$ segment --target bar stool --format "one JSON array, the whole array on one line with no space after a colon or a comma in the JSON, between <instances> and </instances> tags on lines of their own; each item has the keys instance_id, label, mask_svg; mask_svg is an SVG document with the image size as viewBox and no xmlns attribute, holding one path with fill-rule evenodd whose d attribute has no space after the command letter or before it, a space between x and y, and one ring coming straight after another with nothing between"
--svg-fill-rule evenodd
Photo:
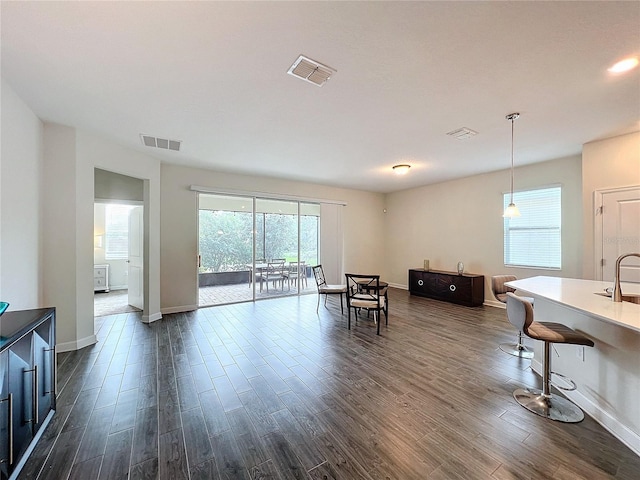
<instances>
[{"instance_id":1,"label":"bar stool","mask_svg":"<svg viewBox=\"0 0 640 480\"><path fill-rule=\"evenodd\" d=\"M535 414L554 420L567 423L576 423L584 420L584 414L578 406L564 398L550 392L550 378L551 374L550 355L550 347L552 343L562 343L588 346L593 348L594 342L570 328L562 324L549 322L535 322L532 304L508 291L507 296L507 313L512 324L519 326L524 333L531 338L544 341L544 348L542 390L534 389L518 389L513 392L513 396L518 403Z\"/></svg>"},{"instance_id":2,"label":"bar stool","mask_svg":"<svg viewBox=\"0 0 640 480\"><path fill-rule=\"evenodd\" d=\"M528 359L532 359L534 355L534 351L522 343L523 338L522 329L518 330L517 343L503 343L499 345L500 350L508 354L522 358ZM515 292L515 289L505 285L506 282L517 280L517 277L513 275L498 275L492 277L492 291L495 298L499 301L506 304L507 302L507 292ZM528 301L533 305L533 298L527 297L521 297Z\"/></svg>"}]
</instances>

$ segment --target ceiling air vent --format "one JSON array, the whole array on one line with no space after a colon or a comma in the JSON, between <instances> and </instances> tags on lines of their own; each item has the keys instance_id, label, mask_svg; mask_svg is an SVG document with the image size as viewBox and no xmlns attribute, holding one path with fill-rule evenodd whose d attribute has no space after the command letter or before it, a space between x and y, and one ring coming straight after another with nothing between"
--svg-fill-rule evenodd
<instances>
[{"instance_id":1,"label":"ceiling air vent","mask_svg":"<svg viewBox=\"0 0 640 480\"><path fill-rule=\"evenodd\" d=\"M336 71L335 69L319 63L307 57L300 55L287 72L289 74L321 87Z\"/></svg>"},{"instance_id":2,"label":"ceiling air vent","mask_svg":"<svg viewBox=\"0 0 640 480\"><path fill-rule=\"evenodd\" d=\"M447 135L448 135L460 140L468 139L469 138L474 136L478 134L478 132L477 132L465 127L448 132Z\"/></svg>"},{"instance_id":3,"label":"ceiling air vent","mask_svg":"<svg viewBox=\"0 0 640 480\"><path fill-rule=\"evenodd\" d=\"M141 134L140 136L142 141L145 146L158 148L176 151L180 151L181 145L181 141L176 140L172 140Z\"/></svg>"}]
</instances>

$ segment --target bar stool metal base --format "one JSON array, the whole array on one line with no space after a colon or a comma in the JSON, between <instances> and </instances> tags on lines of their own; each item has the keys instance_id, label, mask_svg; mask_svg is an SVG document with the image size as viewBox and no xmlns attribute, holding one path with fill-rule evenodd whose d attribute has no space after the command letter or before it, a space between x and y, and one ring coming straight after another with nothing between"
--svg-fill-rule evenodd
<instances>
[{"instance_id":1,"label":"bar stool metal base","mask_svg":"<svg viewBox=\"0 0 640 480\"><path fill-rule=\"evenodd\" d=\"M555 394L544 395L542 391L537 389L518 389L513 392L514 399L522 406L528 410L540 416L553 420L566 423L576 423L581 422L584 418L584 414L581 409L571 402Z\"/></svg>"},{"instance_id":2,"label":"bar stool metal base","mask_svg":"<svg viewBox=\"0 0 640 480\"><path fill-rule=\"evenodd\" d=\"M499 345L499 348L504 352L510 355L526 359L532 359L534 356L534 351L523 344L523 335L522 331L518 331L517 343L513 344L505 343Z\"/></svg>"},{"instance_id":3,"label":"bar stool metal base","mask_svg":"<svg viewBox=\"0 0 640 480\"><path fill-rule=\"evenodd\" d=\"M528 347L524 345L520 344L508 343L504 343L499 345L500 350L510 355L526 359L532 359L534 356L534 351Z\"/></svg>"}]
</instances>

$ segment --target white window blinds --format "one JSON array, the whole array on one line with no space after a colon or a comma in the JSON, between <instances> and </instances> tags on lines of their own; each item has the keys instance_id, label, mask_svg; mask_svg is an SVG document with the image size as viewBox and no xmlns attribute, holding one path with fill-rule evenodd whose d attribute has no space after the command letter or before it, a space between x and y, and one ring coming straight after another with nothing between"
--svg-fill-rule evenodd
<instances>
[{"instance_id":1,"label":"white window blinds","mask_svg":"<svg viewBox=\"0 0 640 480\"><path fill-rule=\"evenodd\" d=\"M561 186L533 190L514 192L512 197L522 216L504 219L504 264L508 266L516 266L561 269ZM503 200L505 209L510 201L510 194L505 194Z\"/></svg>"},{"instance_id":2,"label":"white window blinds","mask_svg":"<svg viewBox=\"0 0 640 480\"><path fill-rule=\"evenodd\" d=\"M134 207L130 205L108 204L105 208L105 259L109 260L128 259L128 246L129 212Z\"/></svg>"}]
</instances>

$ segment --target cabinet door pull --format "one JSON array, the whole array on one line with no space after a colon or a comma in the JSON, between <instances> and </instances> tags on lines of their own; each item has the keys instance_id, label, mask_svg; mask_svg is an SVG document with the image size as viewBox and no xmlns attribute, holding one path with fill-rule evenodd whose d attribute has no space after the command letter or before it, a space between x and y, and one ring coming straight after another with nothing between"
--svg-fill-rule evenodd
<instances>
[{"instance_id":1,"label":"cabinet door pull","mask_svg":"<svg viewBox=\"0 0 640 480\"><path fill-rule=\"evenodd\" d=\"M38 366L34 364L33 387L33 406L34 410L33 415L34 422L32 423L33 431L35 432L36 427L39 422L39 407L38 402L39 404L38 385Z\"/></svg>"},{"instance_id":2,"label":"cabinet door pull","mask_svg":"<svg viewBox=\"0 0 640 480\"><path fill-rule=\"evenodd\" d=\"M8 416L7 414L8 422L8 426L7 430L8 436L8 459L4 459L0 460L0 463L4 463L8 462L9 465L13 465L14 453L14 444L13 421L13 394L9 393L7 398L0 400L0 403L8 402Z\"/></svg>"},{"instance_id":3,"label":"cabinet door pull","mask_svg":"<svg viewBox=\"0 0 640 480\"><path fill-rule=\"evenodd\" d=\"M32 432L35 434L37 423L38 425L38 366L34 365L33 369L25 370L24 369L24 373L33 372L32 381L32 406L33 410L31 419L27 420L25 423L32 423Z\"/></svg>"},{"instance_id":4,"label":"cabinet door pull","mask_svg":"<svg viewBox=\"0 0 640 480\"><path fill-rule=\"evenodd\" d=\"M50 378L51 385L49 390L47 390L43 382L43 386L45 389L43 395L51 394L55 394L56 376L56 370L53 366L53 362L55 362L55 353L49 355L50 360L51 364L49 368L45 368L44 380L48 377ZM55 352L55 347L48 349L44 349L44 352L51 352ZM53 369L53 376L49 376L46 372L51 372ZM45 354L45 361L47 355Z\"/></svg>"}]
</instances>

